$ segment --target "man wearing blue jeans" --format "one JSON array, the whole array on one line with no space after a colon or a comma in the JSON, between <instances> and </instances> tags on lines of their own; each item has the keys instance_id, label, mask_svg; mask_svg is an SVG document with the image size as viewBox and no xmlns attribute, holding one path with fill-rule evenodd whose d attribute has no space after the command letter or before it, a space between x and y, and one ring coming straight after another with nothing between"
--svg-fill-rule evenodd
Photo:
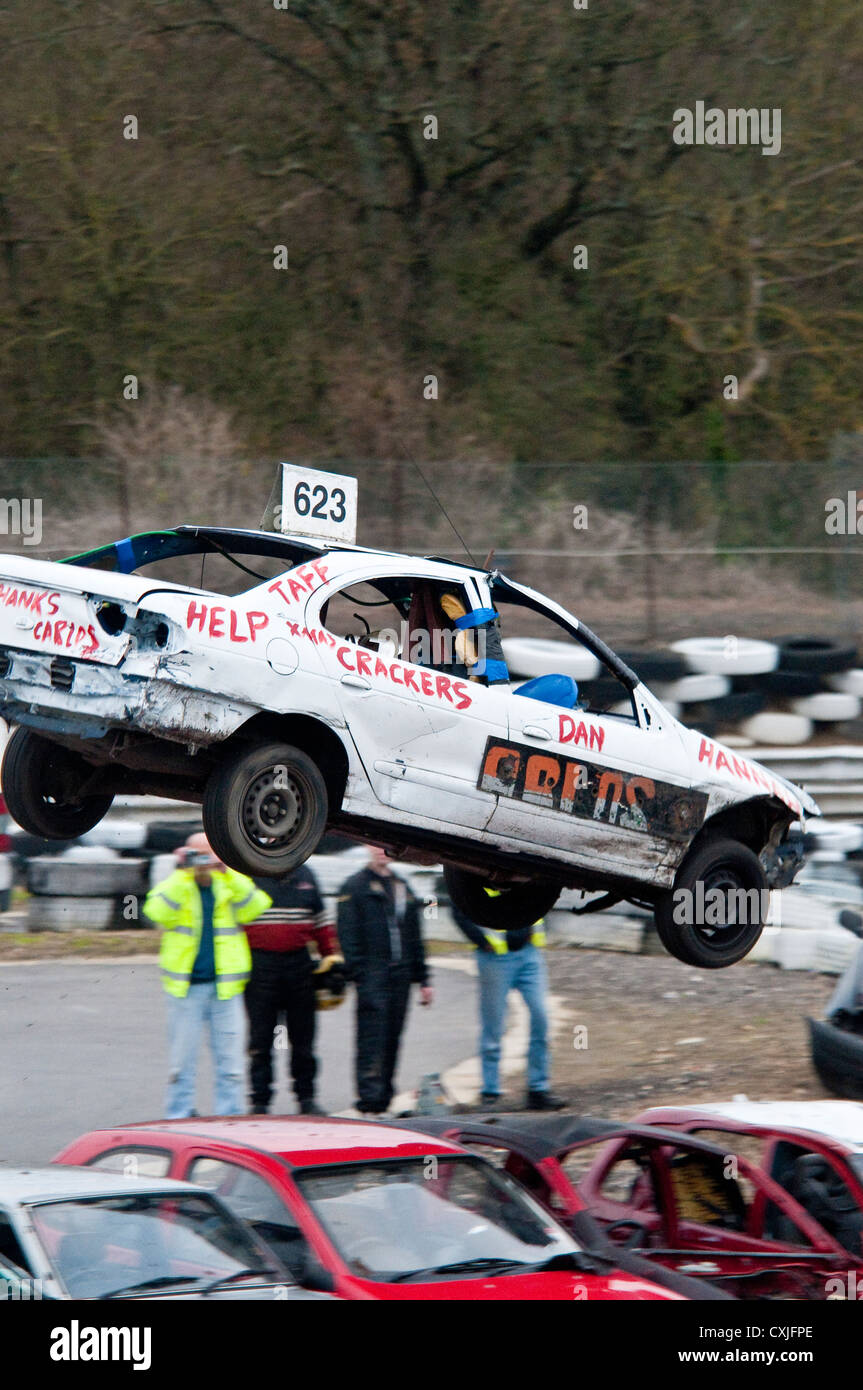
<instances>
[{"instance_id":1,"label":"man wearing blue jeans","mask_svg":"<svg viewBox=\"0 0 863 1390\"><path fill-rule=\"evenodd\" d=\"M542 947L545 939L541 921L529 927L500 931L478 926L452 904L452 915L459 928L477 948L481 1024L482 1106L487 1109L497 1107L501 1100L499 1065L508 994L513 989L521 994L529 1011L530 1027L527 1067L527 1089L526 1108L533 1110L557 1110L565 1107L565 1102L549 1090L548 1026L546 1009L547 977Z\"/></svg>"},{"instance_id":2,"label":"man wearing blue jeans","mask_svg":"<svg viewBox=\"0 0 863 1390\"><path fill-rule=\"evenodd\" d=\"M165 1119L184 1118L194 1114L198 1054L204 1029L208 1026L215 1073L214 1114L244 1114L245 1017L242 996L251 970L251 955L243 924L257 919L271 904L271 898L249 878L226 867L214 854L203 834L195 834L178 853L181 867L151 890L144 905L144 914L164 929L159 953L163 985L169 996L169 1034L170 1070Z\"/></svg>"}]
</instances>

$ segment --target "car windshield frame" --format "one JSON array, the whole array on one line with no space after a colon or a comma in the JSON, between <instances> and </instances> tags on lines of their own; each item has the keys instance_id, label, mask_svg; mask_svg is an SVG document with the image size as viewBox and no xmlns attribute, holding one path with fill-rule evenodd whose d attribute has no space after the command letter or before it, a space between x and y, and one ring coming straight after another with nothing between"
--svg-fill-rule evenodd
<instances>
[{"instance_id":1,"label":"car windshield frame","mask_svg":"<svg viewBox=\"0 0 863 1390\"><path fill-rule=\"evenodd\" d=\"M583 1248L567 1229L508 1174L497 1169L484 1158L473 1154L428 1154L320 1164L294 1169L291 1176L304 1201L352 1276L376 1283L392 1283L415 1279L491 1277L495 1274L530 1273L561 1257L583 1258ZM501 1250L498 1255L486 1250L465 1251L463 1258L443 1258L439 1264L419 1259L415 1269L358 1270L350 1250L345 1248L345 1234L332 1229L333 1222L319 1207L326 1197L313 1195L312 1186L339 1178L361 1180L364 1175L385 1170L397 1177L400 1170L416 1169L419 1185L426 1181L436 1181L441 1168L457 1165L482 1175L487 1181L489 1195L504 1196L517 1207L525 1218L534 1222L536 1232L548 1236L547 1243L536 1243L536 1259L518 1258ZM368 1232L362 1232L362 1239L381 1238L375 1228L372 1210ZM514 1242L519 1239L517 1234L498 1226L496 1230ZM355 1198L364 1187L353 1187L341 1195ZM526 1241L521 1241L525 1250L529 1248ZM446 1204L454 1209L458 1203Z\"/></svg>"},{"instance_id":2,"label":"car windshield frame","mask_svg":"<svg viewBox=\"0 0 863 1390\"><path fill-rule=\"evenodd\" d=\"M161 1191L155 1190L46 1198L24 1204L35 1235L55 1278L71 1298L109 1298L141 1286L215 1287L244 1270L265 1282L290 1282L275 1256L242 1221L205 1191ZM81 1274L96 1268L110 1275L113 1262L107 1259L78 1272L77 1284L58 1257L59 1246L66 1237L96 1235L105 1249L112 1244L111 1232L75 1230L75 1217L52 1249L55 1234L45 1215L63 1209L65 1217L73 1210L100 1208L110 1212L113 1204L124 1204L115 1211L120 1218L120 1228L116 1233L120 1249L129 1232L122 1230L124 1216L137 1220L153 1216L160 1207L159 1222L174 1228L178 1221L184 1226L192 1244L205 1240L207 1248L219 1253L227 1263L225 1269L202 1269L194 1274L168 1271L168 1262L197 1259L196 1252L163 1250L164 1268L146 1268L146 1253L133 1244L128 1247L141 1257L137 1269L116 1264L117 1274L116 1286L82 1292ZM223 1249L204 1232L182 1222L182 1208L194 1204L204 1218L219 1218L219 1232L224 1234L227 1249ZM164 1240L167 1233L160 1231L157 1238ZM85 1211L82 1224L87 1224Z\"/></svg>"}]
</instances>

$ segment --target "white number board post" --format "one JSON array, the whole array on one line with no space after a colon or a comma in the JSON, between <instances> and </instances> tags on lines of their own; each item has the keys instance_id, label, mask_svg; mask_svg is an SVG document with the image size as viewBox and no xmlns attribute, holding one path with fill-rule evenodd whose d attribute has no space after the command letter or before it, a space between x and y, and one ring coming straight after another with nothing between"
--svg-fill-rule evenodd
<instances>
[{"instance_id":1,"label":"white number board post","mask_svg":"<svg viewBox=\"0 0 863 1390\"><path fill-rule=\"evenodd\" d=\"M358 483L356 478L290 464L281 463L282 478L281 503L277 518L277 528L284 533L320 538L354 544L356 540Z\"/></svg>"}]
</instances>

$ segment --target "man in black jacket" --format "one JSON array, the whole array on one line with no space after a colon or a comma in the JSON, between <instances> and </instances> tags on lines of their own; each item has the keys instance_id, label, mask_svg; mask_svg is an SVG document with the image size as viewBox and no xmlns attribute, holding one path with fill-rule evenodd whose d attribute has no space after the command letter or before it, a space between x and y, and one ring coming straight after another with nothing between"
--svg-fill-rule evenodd
<instances>
[{"instance_id":1,"label":"man in black jacket","mask_svg":"<svg viewBox=\"0 0 863 1390\"><path fill-rule=\"evenodd\" d=\"M419 984L421 1004L430 1005L433 998L426 963L420 923L420 904L405 881L393 874L384 849L372 846L369 866L344 882L338 901L338 934L347 976L356 984L357 1000L356 1077L358 1111L374 1114L386 1112L394 1093L393 1081L412 982Z\"/></svg>"}]
</instances>

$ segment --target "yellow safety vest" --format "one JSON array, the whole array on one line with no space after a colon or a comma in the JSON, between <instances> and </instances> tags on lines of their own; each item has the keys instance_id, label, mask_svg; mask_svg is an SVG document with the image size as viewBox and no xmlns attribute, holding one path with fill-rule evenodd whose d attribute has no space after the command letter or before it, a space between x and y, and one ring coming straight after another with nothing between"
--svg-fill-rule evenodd
<instances>
[{"instance_id":1,"label":"yellow safety vest","mask_svg":"<svg viewBox=\"0 0 863 1390\"><path fill-rule=\"evenodd\" d=\"M169 994L181 999L188 994L192 972L199 948L203 924L201 896L192 871L180 868L150 890L143 907L144 914L164 929L159 955L163 986ZM212 871L214 956L218 999L228 999L243 991L250 975L251 953L242 924L256 920L271 904L271 897L256 887L251 878L227 868Z\"/></svg>"},{"instance_id":2,"label":"yellow safety vest","mask_svg":"<svg viewBox=\"0 0 863 1390\"><path fill-rule=\"evenodd\" d=\"M501 955L508 953L507 934L505 930L491 929L484 926L480 928L494 953ZM538 948L543 948L546 943L546 933L544 929L544 919L539 919L532 931L528 944Z\"/></svg>"}]
</instances>

